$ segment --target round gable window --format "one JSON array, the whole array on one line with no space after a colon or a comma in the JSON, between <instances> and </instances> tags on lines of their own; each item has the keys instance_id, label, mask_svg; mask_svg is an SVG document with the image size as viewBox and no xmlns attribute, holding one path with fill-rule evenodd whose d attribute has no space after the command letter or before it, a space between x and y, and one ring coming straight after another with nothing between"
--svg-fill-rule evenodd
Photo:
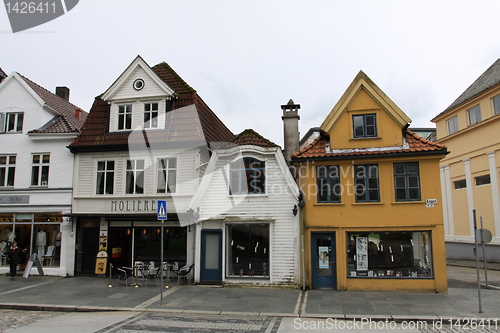
<instances>
[{"instance_id":1,"label":"round gable window","mask_svg":"<svg viewBox=\"0 0 500 333\"><path fill-rule=\"evenodd\" d=\"M140 90L144 87L145 83L144 83L143 79L136 79L133 83L133 88L136 90Z\"/></svg>"}]
</instances>

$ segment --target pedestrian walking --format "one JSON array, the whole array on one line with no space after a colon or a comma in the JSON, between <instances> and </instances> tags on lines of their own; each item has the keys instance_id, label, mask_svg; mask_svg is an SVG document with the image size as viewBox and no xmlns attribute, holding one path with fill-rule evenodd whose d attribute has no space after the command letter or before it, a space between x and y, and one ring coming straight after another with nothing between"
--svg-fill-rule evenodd
<instances>
[{"instance_id":1,"label":"pedestrian walking","mask_svg":"<svg viewBox=\"0 0 500 333\"><path fill-rule=\"evenodd\" d=\"M25 253L27 249L23 250L17 246L17 242L15 241L13 242L12 242L11 246L6 252L8 262L10 266L10 277L12 281L16 275L17 265L21 263L23 261L24 257L24 251Z\"/></svg>"}]
</instances>

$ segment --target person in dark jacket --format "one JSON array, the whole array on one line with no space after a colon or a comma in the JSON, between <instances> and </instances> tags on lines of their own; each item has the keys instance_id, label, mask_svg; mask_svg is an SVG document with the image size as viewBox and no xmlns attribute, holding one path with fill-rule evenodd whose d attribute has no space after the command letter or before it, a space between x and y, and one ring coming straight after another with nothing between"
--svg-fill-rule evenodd
<instances>
[{"instance_id":1,"label":"person in dark jacket","mask_svg":"<svg viewBox=\"0 0 500 333\"><path fill-rule=\"evenodd\" d=\"M16 241L12 242L11 246L6 252L6 253L10 267L10 277L12 281L15 276L16 276L16 271L17 265L21 263L23 261L24 257L24 253L25 251L18 247Z\"/></svg>"}]
</instances>

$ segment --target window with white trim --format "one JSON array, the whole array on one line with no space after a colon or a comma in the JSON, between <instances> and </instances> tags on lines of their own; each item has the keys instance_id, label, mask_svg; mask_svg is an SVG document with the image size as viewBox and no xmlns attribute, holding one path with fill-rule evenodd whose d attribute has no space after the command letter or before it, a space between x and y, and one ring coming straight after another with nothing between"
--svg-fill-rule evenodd
<instances>
[{"instance_id":1,"label":"window with white trim","mask_svg":"<svg viewBox=\"0 0 500 333\"><path fill-rule=\"evenodd\" d=\"M448 135L450 135L458 131L458 118L459 117L455 116L446 121L447 125L448 133Z\"/></svg>"},{"instance_id":2,"label":"window with white trim","mask_svg":"<svg viewBox=\"0 0 500 333\"><path fill-rule=\"evenodd\" d=\"M145 103L144 106L144 128L158 128L158 103Z\"/></svg>"},{"instance_id":3,"label":"window with white trim","mask_svg":"<svg viewBox=\"0 0 500 333\"><path fill-rule=\"evenodd\" d=\"M32 165L31 182L31 186L48 186L49 167L50 159L50 154L32 154Z\"/></svg>"},{"instance_id":4,"label":"window with white trim","mask_svg":"<svg viewBox=\"0 0 500 333\"><path fill-rule=\"evenodd\" d=\"M157 193L176 193L176 184L177 162L177 158L159 158L157 164Z\"/></svg>"},{"instance_id":5,"label":"window with white trim","mask_svg":"<svg viewBox=\"0 0 500 333\"><path fill-rule=\"evenodd\" d=\"M16 155L0 155L0 187L14 186L15 171L16 165Z\"/></svg>"},{"instance_id":6,"label":"window with white trim","mask_svg":"<svg viewBox=\"0 0 500 333\"><path fill-rule=\"evenodd\" d=\"M246 157L230 163L229 195L242 194L266 194L266 179L265 174L266 162L250 157Z\"/></svg>"},{"instance_id":7,"label":"window with white trim","mask_svg":"<svg viewBox=\"0 0 500 333\"><path fill-rule=\"evenodd\" d=\"M23 129L24 113L20 112L15 112L17 113L1 113L0 116L0 132L3 133L11 133L22 132Z\"/></svg>"},{"instance_id":8,"label":"window with white trim","mask_svg":"<svg viewBox=\"0 0 500 333\"><path fill-rule=\"evenodd\" d=\"M96 187L96 194L114 194L114 183L115 161L97 161Z\"/></svg>"},{"instance_id":9,"label":"window with white trim","mask_svg":"<svg viewBox=\"0 0 500 333\"><path fill-rule=\"evenodd\" d=\"M497 115L500 114L500 94L492 99L493 107L493 115Z\"/></svg>"},{"instance_id":10,"label":"window with white trim","mask_svg":"<svg viewBox=\"0 0 500 333\"><path fill-rule=\"evenodd\" d=\"M145 166L144 160L127 160L126 165L126 194L144 194L144 164Z\"/></svg>"},{"instance_id":11,"label":"window with white trim","mask_svg":"<svg viewBox=\"0 0 500 333\"><path fill-rule=\"evenodd\" d=\"M119 105L118 108L118 130L131 130L132 128L132 104L127 104L125 105Z\"/></svg>"},{"instance_id":12,"label":"window with white trim","mask_svg":"<svg viewBox=\"0 0 500 333\"><path fill-rule=\"evenodd\" d=\"M481 106L477 105L472 108L468 110L467 109L468 125L471 126L475 124L478 123L482 120L481 116L481 112L480 107Z\"/></svg>"}]
</instances>

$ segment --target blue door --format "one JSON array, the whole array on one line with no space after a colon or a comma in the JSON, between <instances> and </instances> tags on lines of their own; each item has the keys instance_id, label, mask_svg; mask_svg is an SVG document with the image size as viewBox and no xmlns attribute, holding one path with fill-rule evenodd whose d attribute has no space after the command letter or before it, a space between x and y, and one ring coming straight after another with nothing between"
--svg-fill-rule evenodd
<instances>
[{"instance_id":1,"label":"blue door","mask_svg":"<svg viewBox=\"0 0 500 333\"><path fill-rule=\"evenodd\" d=\"M202 230L201 235L201 245L200 278L200 283L205 284L222 284L222 230Z\"/></svg>"},{"instance_id":2,"label":"blue door","mask_svg":"<svg viewBox=\"0 0 500 333\"><path fill-rule=\"evenodd\" d=\"M335 257L336 259L335 244L335 233L315 232L311 232L311 253L312 289L336 289L336 264Z\"/></svg>"}]
</instances>

